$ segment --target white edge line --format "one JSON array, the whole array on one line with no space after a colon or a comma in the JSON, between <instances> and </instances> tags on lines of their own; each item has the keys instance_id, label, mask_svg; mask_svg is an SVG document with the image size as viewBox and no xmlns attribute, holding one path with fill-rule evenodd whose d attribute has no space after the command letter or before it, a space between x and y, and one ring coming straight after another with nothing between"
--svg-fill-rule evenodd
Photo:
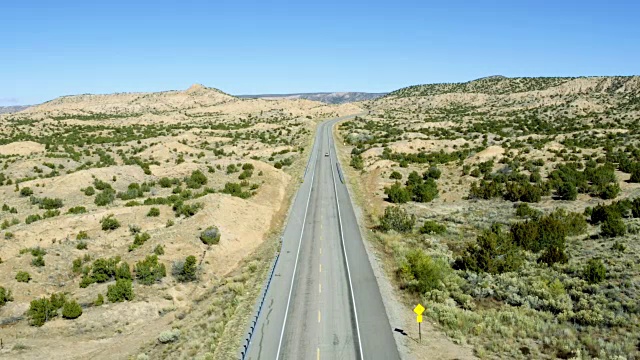
<instances>
[{"instance_id":1,"label":"white edge line","mask_svg":"<svg viewBox=\"0 0 640 360\"><path fill-rule=\"evenodd\" d=\"M294 266L288 298L281 332L277 351L276 360L278 360L280 356L281 349L288 313L293 287L295 280L296 271L301 247L302 239L304 232L309 203L313 187L313 182L315 174L315 164L312 172L309 192L302 224L302 227ZM317 150L312 149L311 158L313 158L314 154ZM317 139L314 143L314 148L317 141ZM317 160L317 153L316 155L316 162Z\"/></svg>"},{"instance_id":2,"label":"white edge line","mask_svg":"<svg viewBox=\"0 0 640 360\"><path fill-rule=\"evenodd\" d=\"M335 174L331 163L331 169L332 177L334 185L334 189L338 214L338 220L342 245L343 252L345 259L347 273L350 291L351 295L351 299L354 309L354 314L355 318L357 335L358 339L358 345L359 349L360 359L364 358L360 333L356 306L350 273L348 259L344 242L344 238L338 198L336 182L335 181ZM333 147L334 151L333 152L337 160L337 152L335 152L335 146ZM333 124L328 127L332 130ZM330 139L332 139L332 134L330 134ZM332 161L330 156L330 163Z\"/></svg>"}]
</instances>

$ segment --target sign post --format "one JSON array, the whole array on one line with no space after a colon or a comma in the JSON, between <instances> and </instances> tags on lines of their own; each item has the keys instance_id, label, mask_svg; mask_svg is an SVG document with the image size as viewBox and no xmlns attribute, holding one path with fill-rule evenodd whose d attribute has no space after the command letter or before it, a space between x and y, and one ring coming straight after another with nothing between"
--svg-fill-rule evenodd
<instances>
[{"instance_id":1,"label":"sign post","mask_svg":"<svg viewBox=\"0 0 640 360\"><path fill-rule=\"evenodd\" d=\"M425 308L420 304L418 304L414 309L414 314L415 312L417 316L417 320L416 318L419 328L419 340L421 344L421 327L422 319L423 321L422 315L425 310Z\"/></svg>"}]
</instances>

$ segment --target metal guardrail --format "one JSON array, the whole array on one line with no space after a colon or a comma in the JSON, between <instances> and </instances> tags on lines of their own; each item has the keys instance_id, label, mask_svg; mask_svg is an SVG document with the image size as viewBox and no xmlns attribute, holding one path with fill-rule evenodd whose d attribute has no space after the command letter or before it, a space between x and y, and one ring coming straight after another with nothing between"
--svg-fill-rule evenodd
<instances>
[{"instance_id":1,"label":"metal guardrail","mask_svg":"<svg viewBox=\"0 0 640 360\"><path fill-rule=\"evenodd\" d=\"M270 271L269 277L265 287L263 291L258 309L252 321L252 324L248 333L248 337L245 339L245 343L243 346L244 351L241 351L241 355L240 359L245 360L248 353L249 345L255 332L258 319L262 312L263 307L265 299L273 278L275 270L277 264L279 259L280 253L278 253L275 259L272 267Z\"/></svg>"}]
</instances>

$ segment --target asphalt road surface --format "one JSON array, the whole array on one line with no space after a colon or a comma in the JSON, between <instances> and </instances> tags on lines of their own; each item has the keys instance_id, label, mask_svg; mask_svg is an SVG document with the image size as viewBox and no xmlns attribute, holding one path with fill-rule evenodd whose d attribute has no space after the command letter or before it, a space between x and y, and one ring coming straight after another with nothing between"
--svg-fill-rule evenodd
<instances>
[{"instance_id":1,"label":"asphalt road surface","mask_svg":"<svg viewBox=\"0 0 640 360\"><path fill-rule=\"evenodd\" d=\"M338 118L320 124L304 178L296 197L283 235L280 258L251 342L248 350L247 359L257 360L314 359L367 359L394 360L400 358L376 280L367 256L350 199L337 161L331 130L332 125L345 118Z\"/></svg>"}]
</instances>

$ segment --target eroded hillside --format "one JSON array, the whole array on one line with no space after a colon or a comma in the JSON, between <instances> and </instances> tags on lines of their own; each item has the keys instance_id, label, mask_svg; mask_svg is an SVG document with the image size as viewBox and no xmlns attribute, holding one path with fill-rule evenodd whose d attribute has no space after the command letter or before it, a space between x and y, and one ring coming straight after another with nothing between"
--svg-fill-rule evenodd
<instances>
[{"instance_id":1,"label":"eroded hillside","mask_svg":"<svg viewBox=\"0 0 640 360\"><path fill-rule=\"evenodd\" d=\"M236 354L246 315L237 312L239 304L252 306L252 294L259 285L273 255L275 242L264 242L281 227L308 151L317 119L360 112L356 105L332 106L305 100L243 100L197 84L185 91L67 96L0 118L0 190L2 239L0 243L0 333L4 345L0 353L11 358L100 358L109 359L136 356L158 358L226 358Z\"/></svg>"},{"instance_id":2,"label":"eroded hillside","mask_svg":"<svg viewBox=\"0 0 640 360\"><path fill-rule=\"evenodd\" d=\"M640 77L538 78L515 78L493 77L460 84L420 85L398 90L367 104L369 114L341 124L339 133L344 141L345 158L355 171L353 185L368 215L374 242L385 253L390 274L404 294L408 307L418 301L426 306L428 316L454 341L471 344L480 358L640 358L640 269L638 261L640 250Z\"/></svg>"}]
</instances>

